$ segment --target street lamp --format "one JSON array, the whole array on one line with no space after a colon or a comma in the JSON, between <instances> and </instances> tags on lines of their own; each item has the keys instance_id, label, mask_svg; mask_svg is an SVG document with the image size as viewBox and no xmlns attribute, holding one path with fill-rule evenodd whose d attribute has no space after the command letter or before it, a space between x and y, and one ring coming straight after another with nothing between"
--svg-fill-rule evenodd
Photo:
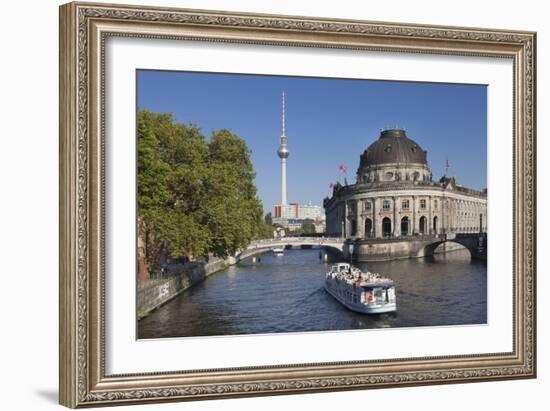
<instances>
[{"instance_id":1,"label":"street lamp","mask_svg":"<svg viewBox=\"0 0 550 411\"><path fill-rule=\"evenodd\" d=\"M348 248L350 255L350 265L352 265L353 255L354 248L354 244L350 243L348 247Z\"/></svg>"}]
</instances>

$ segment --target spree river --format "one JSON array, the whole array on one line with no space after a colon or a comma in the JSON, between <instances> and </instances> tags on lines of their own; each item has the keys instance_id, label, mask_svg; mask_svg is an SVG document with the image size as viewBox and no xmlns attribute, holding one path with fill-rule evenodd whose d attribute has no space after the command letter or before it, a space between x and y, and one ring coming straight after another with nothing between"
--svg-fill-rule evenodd
<instances>
[{"instance_id":1,"label":"spree river","mask_svg":"<svg viewBox=\"0 0 550 411\"><path fill-rule=\"evenodd\" d=\"M484 324L487 320L487 268L484 262L470 260L469 252L465 250L418 259L407 259L356 265L364 270L368 269L393 279L396 283L397 311L393 313L370 315L359 314L348 310L325 291L323 287L325 273L329 270L330 263L322 263L319 258L320 250L309 249L305 250L285 250L285 256L277 257L270 253L262 255L259 263L244 262L212 275L203 282L192 287L147 316L138 323L138 338L204 336L378 328L474 324Z\"/></svg>"}]
</instances>

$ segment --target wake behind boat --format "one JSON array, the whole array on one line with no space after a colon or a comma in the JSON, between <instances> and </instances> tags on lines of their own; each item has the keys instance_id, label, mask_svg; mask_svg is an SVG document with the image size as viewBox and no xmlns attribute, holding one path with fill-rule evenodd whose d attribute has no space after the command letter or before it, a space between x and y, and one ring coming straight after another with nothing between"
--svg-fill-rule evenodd
<instances>
[{"instance_id":1,"label":"wake behind boat","mask_svg":"<svg viewBox=\"0 0 550 411\"><path fill-rule=\"evenodd\" d=\"M364 273L360 270L347 263L337 263L331 267L331 269L326 275L324 287L328 293L350 310L366 314L374 314L391 312L396 311L396 303L395 284L392 279L380 277L380 275L368 272Z\"/></svg>"}]
</instances>

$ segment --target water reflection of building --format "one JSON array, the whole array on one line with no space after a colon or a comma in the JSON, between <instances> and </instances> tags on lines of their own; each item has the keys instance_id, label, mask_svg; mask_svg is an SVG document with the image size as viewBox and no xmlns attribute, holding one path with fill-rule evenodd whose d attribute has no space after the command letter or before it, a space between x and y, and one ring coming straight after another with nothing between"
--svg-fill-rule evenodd
<instances>
[{"instance_id":1,"label":"water reflection of building","mask_svg":"<svg viewBox=\"0 0 550 411\"><path fill-rule=\"evenodd\" d=\"M326 215L327 235L332 236L340 236L351 239L374 238L390 238L448 233L474 233L486 230L487 218L487 200L486 191L477 191L460 186L454 177L444 177L434 182L427 160L427 153L414 141L407 137L405 130L399 129L382 130L379 139L369 146L360 157L356 184L346 186L336 185L331 198L326 198L324 204Z\"/></svg>"}]
</instances>

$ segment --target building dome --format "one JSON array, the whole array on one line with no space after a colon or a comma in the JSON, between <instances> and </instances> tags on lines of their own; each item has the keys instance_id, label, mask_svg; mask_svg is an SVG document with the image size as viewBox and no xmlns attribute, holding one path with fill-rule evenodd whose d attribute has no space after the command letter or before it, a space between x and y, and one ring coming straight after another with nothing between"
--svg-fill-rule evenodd
<instances>
[{"instance_id":1,"label":"building dome","mask_svg":"<svg viewBox=\"0 0 550 411\"><path fill-rule=\"evenodd\" d=\"M388 129L381 132L379 139L369 146L363 153L360 160L360 168L378 165L391 164L418 164L427 165L427 153L414 141L407 137L405 130L401 129Z\"/></svg>"}]
</instances>

